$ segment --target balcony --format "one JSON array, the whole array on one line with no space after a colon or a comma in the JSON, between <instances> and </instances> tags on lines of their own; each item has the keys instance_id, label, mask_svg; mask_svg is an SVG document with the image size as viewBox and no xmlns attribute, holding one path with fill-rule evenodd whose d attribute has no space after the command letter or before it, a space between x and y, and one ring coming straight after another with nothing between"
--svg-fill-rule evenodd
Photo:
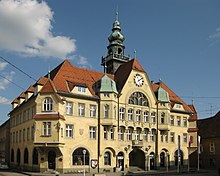
<instances>
[{"instance_id":1,"label":"balcony","mask_svg":"<svg viewBox=\"0 0 220 176\"><path fill-rule=\"evenodd\" d=\"M114 53L115 54L112 53L110 54L104 58L102 58L102 65L106 64L104 63L110 60L114 60L115 59L120 60L124 62L125 61L129 61L130 58L127 56L121 55Z\"/></svg>"},{"instance_id":2,"label":"balcony","mask_svg":"<svg viewBox=\"0 0 220 176\"><path fill-rule=\"evenodd\" d=\"M104 118L105 119L100 119L100 123L101 125L112 126L117 126L117 120L116 119Z\"/></svg>"},{"instance_id":3,"label":"balcony","mask_svg":"<svg viewBox=\"0 0 220 176\"><path fill-rule=\"evenodd\" d=\"M132 140L132 147L135 148L139 148L143 147L143 141L141 140Z\"/></svg>"},{"instance_id":4,"label":"balcony","mask_svg":"<svg viewBox=\"0 0 220 176\"><path fill-rule=\"evenodd\" d=\"M169 131L170 129L170 125L168 124L158 124L158 129L164 131Z\"/></svg>"}]
</instances>

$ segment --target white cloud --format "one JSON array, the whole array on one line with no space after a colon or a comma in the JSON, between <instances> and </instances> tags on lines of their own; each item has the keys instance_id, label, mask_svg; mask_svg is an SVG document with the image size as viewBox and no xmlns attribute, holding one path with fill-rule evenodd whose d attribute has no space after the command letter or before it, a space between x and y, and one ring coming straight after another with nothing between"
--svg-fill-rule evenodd
<instances>
[{"instance_id":1,"label":"white cloud","mask_svg":"<svg viewBox=\"0 0 220 176\"><path fill-rule=\"evenodd\" d=\"M216 39L220 38L220 27L217 28L215 33L209 36L210 39Z\"/></svg>"},{"instance_id":2,"label":"white cloud","mask_svg":"<svg viewBox=\"0 0 220 176\"><path fill-rule=\"evenodd\" d=\"M7 63L5 62L0 62L0 71L4 70L7 65Z\"/></svg>"},{"instance_id":3,"label":"white cloud","mask_svg":"<svg viewBox=\"0 0 220 176\"><path fill-rule=\"evenodd\" d=\"M0 0L0 39L0 50L3 50L15 52L28 56L53 57L64 59L69 55L73 53L76 49L75 40L69 38L64 36L54 36L52 32L53 27L51 23L53 20L53 13L47 3L43 1L39 2L36 0Z\"/></svg>"},{"instance_id":4,"label":"white cloud","mask_svg":"<svg viewBox=\"0 0 220 176\"><path fill-rule=\"evenodd\" d=\"M0 96L0 104L10 104L11 101L8 99L4 97Z\"/></svg>"},{"instance_id":5,"label":"white cloud","mask_svg":"<svg viewBox=\"0 0 220 176\"><path fill-rule=\"evenodd\" d=\"M81 67L88 68L92 68L92 66L88 61L88 59L82 56L79 56L76 60L77 64Z\"/></svg>"},{"instance_id":6,"label":"white cloud","mask_svg":"<svg viewBox=\"0 0 220 176\"><path fill-rule=\"evenodd\" d=\"M10 82L8 81L12 81L13 75L14 77L15 72L11 71L12 72L2 75L3 76L7 79L1 78L0 81L0 90L5 90L7 86Z\"/></svg>"}]
</instances>

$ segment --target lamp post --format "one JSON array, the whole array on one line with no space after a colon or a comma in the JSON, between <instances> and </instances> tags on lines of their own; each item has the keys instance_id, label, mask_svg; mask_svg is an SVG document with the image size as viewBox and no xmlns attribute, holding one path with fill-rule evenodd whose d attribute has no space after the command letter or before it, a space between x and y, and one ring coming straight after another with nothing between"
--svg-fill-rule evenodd
<instances>
[{"instance_id":1,"label":"lamp post","mask_svg":"<svg viewBox=\"0 0 220 176\"><path fill-rule=\"evenodd\" d=\"M84 176L85 176L85 160L86 150L84 148L83 153L83 159L84 163L83 161L84 167Z\"/></svg>"}]
</instances>

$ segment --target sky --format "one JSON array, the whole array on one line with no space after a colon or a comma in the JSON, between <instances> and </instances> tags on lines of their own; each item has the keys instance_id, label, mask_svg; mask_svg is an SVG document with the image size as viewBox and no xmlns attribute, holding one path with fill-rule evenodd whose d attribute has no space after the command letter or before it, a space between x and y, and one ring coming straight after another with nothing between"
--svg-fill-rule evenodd
<instances>
[{"instance_id":1,"label":"sky","mask_svg":"<svg viewBox=\"0 0 220 176\"><path fill-rule=\"evenodd\" d=\"M54 68L65 59L69 59L73 65L99 71L103 71L103 67L100 65L102 56L106 56L107 52L108 38L111 32L112 26L115 19L115 14L118 6L119 17L122 33L125 37L125 54L134 57L134 51L136 51L136 57L147 73L150 79L156 82L160 79L180 97L188 104L194 104L197 110L200 119L206 118L215 115L220 109L220 57L220 0L214 0L110 0L106 1L102 0L82 0L78 1L68 0L0 0L0 124L4 123L8 118L8 114L11 109L11 101L17 97L32 84L42 76ZM14 67L13 65L29 75L29 77ZM4 60L5 58L9 63Z\"/></svg>"}]
</instances>

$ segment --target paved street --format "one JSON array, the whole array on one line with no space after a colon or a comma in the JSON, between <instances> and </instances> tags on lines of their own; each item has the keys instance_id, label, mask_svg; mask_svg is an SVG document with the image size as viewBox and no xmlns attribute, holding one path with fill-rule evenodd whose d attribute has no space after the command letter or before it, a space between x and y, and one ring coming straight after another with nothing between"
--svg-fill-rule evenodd
<instances>
[{"instance_id":1,"label":"paved street","mask_svg":"<svg viewBox=\"0 0 220 176\"><path fill-rule=\"evenodd\" d=\"M179 173L179 174L173 171L168 172L163 172L157 171L148 173L147 176L159 176L157 175L164 176L183 176L219 176L218 171L216 170L201 170L198 174L197 172L187 173ZM0 169L0 176L23 176L27 175L32 176L57 176L56 174L40 173L35 173L29 172L23 173L19 173L11 171L1 171ZM59 174L59 176L83 176L83 174ZM119 176L122 174L118 173L106 173L105 176ZM135 173L137 174L131 174L131 176L146 176L146 174L141 174ZM86 176L93 176L93 174L88 174L87 172Z\"/></svg>"}]
</instances>

